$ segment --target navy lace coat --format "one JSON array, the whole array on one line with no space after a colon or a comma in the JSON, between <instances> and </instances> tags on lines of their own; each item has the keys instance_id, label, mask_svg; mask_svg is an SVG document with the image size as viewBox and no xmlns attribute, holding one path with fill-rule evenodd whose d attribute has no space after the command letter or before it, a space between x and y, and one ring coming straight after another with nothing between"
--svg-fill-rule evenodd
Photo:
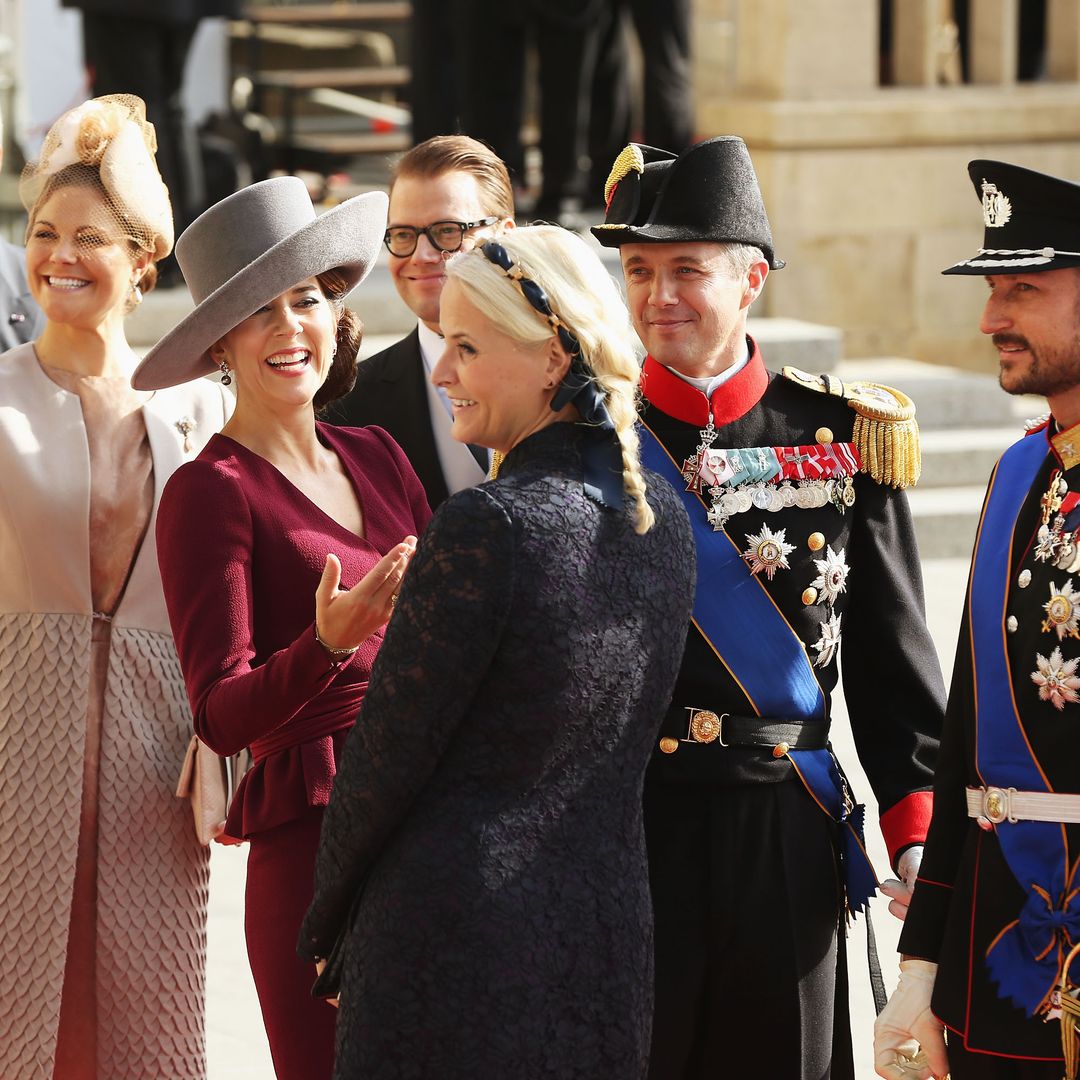
<instances>
[{"instance_id":1,"label":"navy lace coat","mask_svg":"<svg viewBox=\"0 0 1080 1080\"><path fill-rule=\"evenodd\" d=\"M379 1078L629 1080L645 1075L652 1012L652 925L641 815L642 776L679 667L691 605L695 549L678 495L658 477L646 474L657 524L643 537L633 532L631 515L602 508L582 493L581 444L596 435L584 426L558 423L530 437L509 453L497 480L459 493L442 505L423 538L401 591L357 725L350 735L324 823L312 906L301 929L300 953L309 959L327 955L362 888L345 955L335 1077Z\"/></svg>"}]
</instances>

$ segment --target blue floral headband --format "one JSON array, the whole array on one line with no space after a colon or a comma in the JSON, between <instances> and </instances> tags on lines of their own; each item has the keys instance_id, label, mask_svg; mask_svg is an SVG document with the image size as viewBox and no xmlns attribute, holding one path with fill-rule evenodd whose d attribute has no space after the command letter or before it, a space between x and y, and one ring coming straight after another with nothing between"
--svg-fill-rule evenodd
<instances>
[{"instance_id":1,"label":"blue floral headband","mask_svg":"<svg viewBox=\"0 0 1080 1080\"><path fill-rule=\"evenodd\" d=\"M621 508L623 504L622 452L616 429L607 407L606 396L582 356L579 340L553 310L543 286L528 277L498 241L488 241L479 246L483 255L502 270L512 280L526 300L545 320L571 358L571 364L550 404L553 411L558 412L572 402L589 425L611 434L609 438L586 447L584 451L585 491L591 498L611 508Z\"/></svg>"}]
</instances>

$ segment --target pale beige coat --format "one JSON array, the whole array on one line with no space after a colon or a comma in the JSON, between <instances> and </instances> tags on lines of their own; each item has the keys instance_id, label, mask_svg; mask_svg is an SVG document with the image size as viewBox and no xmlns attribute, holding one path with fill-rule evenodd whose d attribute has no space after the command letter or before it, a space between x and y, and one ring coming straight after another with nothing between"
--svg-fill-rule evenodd
<instances>
[{"instance_id":1,"label":"pale beige coat","mask_svg":"<svg viewBox=\"0 0 1080 1080\"><path fill-rule=\"evenodd\" d=\"M79 827L92 617L89 572L89 453L79 398L53 383L41 369L30 344L0 355L0 1078L11 1080L52 1077ZM161 590L154 538L156 510L163 485L178 466L195 455L226 419L227 397L219 387L201 381L157 393L142 407L154 466L154 513L113 622L101 738L98 895L98 1075L119 1078L201 1079L205 1071L204 1006L205 917L208 888L207 851L197 843L188 802L175 798L173 790L193 726Z\"/></svg>"}]
</instances>

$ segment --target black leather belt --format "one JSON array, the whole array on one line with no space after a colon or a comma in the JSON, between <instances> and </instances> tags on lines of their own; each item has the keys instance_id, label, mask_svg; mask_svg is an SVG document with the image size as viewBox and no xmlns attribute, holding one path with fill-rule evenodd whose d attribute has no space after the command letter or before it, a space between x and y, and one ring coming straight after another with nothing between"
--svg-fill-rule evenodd
<instances>
[{"instance_id":1,"label":"black leather belt","mask_svg":"<svg viewBox=\"0 0 1080 1080\"><path fill-rule=\"evenodd\" d=\"M829 721L808 721L796 723L775 719L715 712L711 710L686 707L684 711L689 714L686 737L681 738L665 737L660 739L659 747L663 753L673 753L684 743L703 745L714 743L722 747L735 746L771 748L775 757L781 757L789 750L823 749L828 745Z\"/></svg>"}]
</instances>

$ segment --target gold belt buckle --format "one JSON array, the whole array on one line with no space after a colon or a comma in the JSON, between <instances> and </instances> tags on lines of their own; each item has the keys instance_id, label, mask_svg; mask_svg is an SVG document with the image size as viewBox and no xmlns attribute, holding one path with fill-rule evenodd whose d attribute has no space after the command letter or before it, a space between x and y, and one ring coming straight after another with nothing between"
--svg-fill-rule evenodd
<instances>
[{"instance_id":1,"label":"gold belt buckle","mask_svg":"<svg viewBox=\"0 0 1080 1080\"><path fill-rule=\"evenodd\" d=\"M694 707L685 707L690 714L688 728L689 738L681 740L707 744L717 741L723 748L729 745L722 737L722 721L730 715L726 713L719 715L708 709L698 709Z\"/></svg>"},{"instance_id":2,"label":"gold belt buckle","mask_svg":"<svg viewBox=\"0 0 1080 1080\"><path fill-rule=\"evenodd\" d=\"M988 786L983 793L983 816L994 825L999 824L1007 820L1011 823L1015 823L1016 819L1012 812L1012 801L1011 796L1016 792L1015 788L1003 789L999 787Z\"/></svg>"}]
</instances>

